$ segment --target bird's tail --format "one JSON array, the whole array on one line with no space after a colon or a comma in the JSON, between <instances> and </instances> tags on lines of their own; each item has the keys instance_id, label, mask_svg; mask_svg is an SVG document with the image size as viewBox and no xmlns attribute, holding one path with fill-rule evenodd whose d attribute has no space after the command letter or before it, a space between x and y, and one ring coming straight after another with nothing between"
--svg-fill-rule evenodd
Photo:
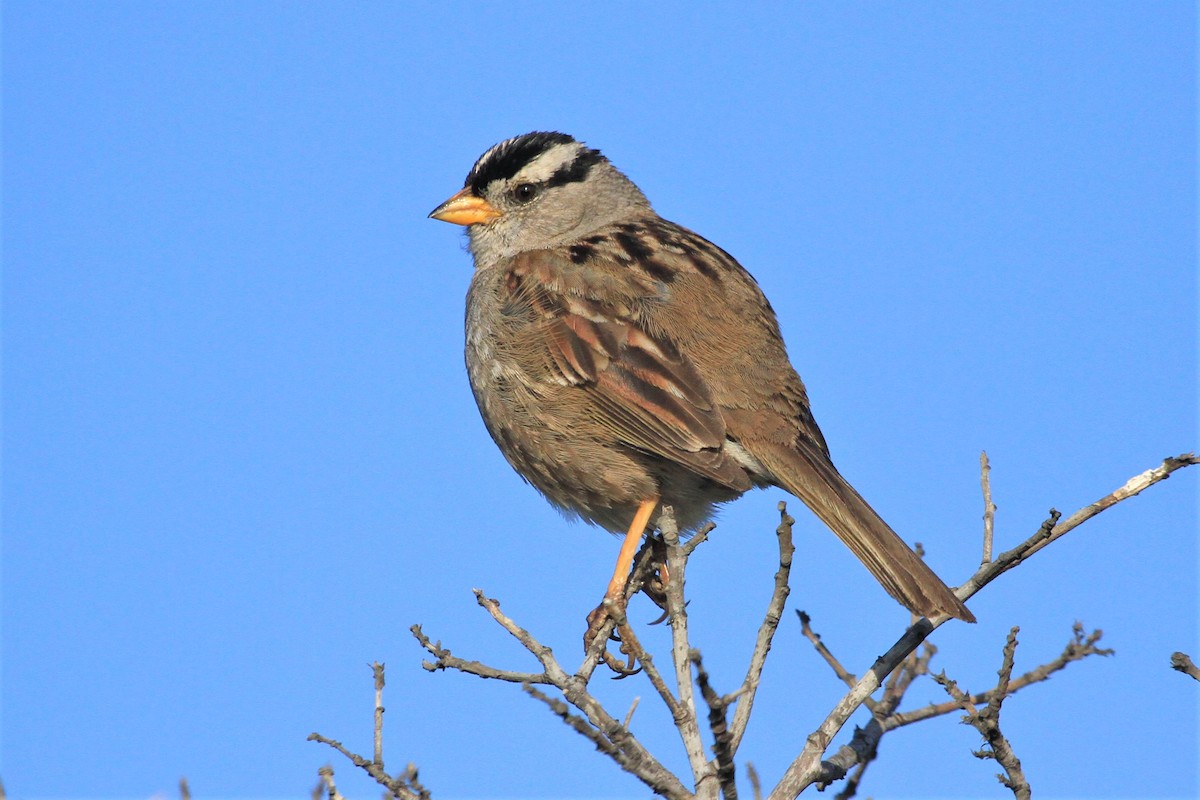
<instances>
[{"instance_id":1,"label":"bird's tail","mask_svg":"<svg viewBox=\"0 0 1200 800\"><path fill-rule=\"evenodd\" d=\"M969 622L976 622L974 615L925 562L918 557L840 474L825 454L812 445L801 444L798 448L775 448L764 461L772 471L780 486L802 500L850 549L892 597L913 612L928 617L944 614Z\"/></svg>"}]
</instances>

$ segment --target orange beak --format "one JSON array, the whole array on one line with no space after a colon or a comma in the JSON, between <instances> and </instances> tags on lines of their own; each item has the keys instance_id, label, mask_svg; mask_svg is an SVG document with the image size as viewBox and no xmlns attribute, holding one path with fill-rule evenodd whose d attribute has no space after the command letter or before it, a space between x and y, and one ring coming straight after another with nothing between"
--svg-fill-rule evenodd
<instances>
[{"instance_id":1,"label":"orange beak","mask_svg":"<svg viewBox=\"0 0 1200 800\"><path fill-rule=\"evenodd\" d=\"M470 193L468 189L464 188L433 210L428 216L434 219L465 226L488 222L502 215L497 210L485 200Z\"/></svg>"}]
</instances>

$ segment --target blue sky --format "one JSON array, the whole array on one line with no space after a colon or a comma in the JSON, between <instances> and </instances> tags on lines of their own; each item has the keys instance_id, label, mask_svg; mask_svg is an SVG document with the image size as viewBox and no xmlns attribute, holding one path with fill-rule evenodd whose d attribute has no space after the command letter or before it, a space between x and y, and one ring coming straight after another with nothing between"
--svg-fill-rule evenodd
<instances>
[{"instance_id":1,"label":"blue sky","mask_svg":"<svg viewBox=\"0 0 1200 800\"><path fill-rule=\"evenodd\" d=\"M406 628L416 621L460 655L524 669L531 661L473 603L476 585L573 664L585 615L602 593L618 544L610 535L565 521L510 471L480 424L461 363L463 298L471 269L459 230L425 219L492 142L533 129L563 129L606 151L667 217L699 231L738 257L769 294L838 466L902 536L924 542L932 565L955 583L979 562L979 450L991 454L999 547L1032 533L1051 505L1069 513L1196 442L1196 12L1190 2L692 5L161 3L16 2L3 6L4 485L2 778L11 797L151 797L187 775L197 797L303 797L331 759L349 797L378 796L365 777L305 737L313 730L370 749L370 660L387 662L390 764L415 761L437 798L645 796L638 785L513 687L426 671ZM1018 671L1056 657L1078 618L1117 650L1020 694L1005 707L1004 725L1036 791L1044 797L1195 797L1199 686L1167 668L1173 650L1200 655L1197 619L1196 474L1187 471L1081 528L975 598L978 625L951 624L937 633L938 665L969 689L991 686L1008 627L1021 625ZM797 501L797 564L788 612L743 751L770 784L842 691L800 636L790 609L804 608L849 669L861 671L900 634L907 617ZM717 685L734 685L771 586L778 489L731 504L689 570L693 631ZM863 791L893 797L1002 796L974 732L949 717L888 735ZM616 709L643 695L636 733L681 770L686 761L642 680L597 687ZM942 699L931 683L912 690L911 704ZM631 610L639 625L657 615L643 600Z\"/></svg>"}]
</instances>

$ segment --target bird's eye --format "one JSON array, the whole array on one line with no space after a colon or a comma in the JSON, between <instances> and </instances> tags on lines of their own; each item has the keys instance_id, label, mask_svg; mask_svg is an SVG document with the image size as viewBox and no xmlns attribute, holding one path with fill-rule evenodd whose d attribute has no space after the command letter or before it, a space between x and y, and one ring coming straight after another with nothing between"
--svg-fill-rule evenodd
<instances>
[{"instance_id":1,"label":"bird's eye","mask_svg":"<svg viewBox=\"0 0 1200 800\"><path fill-rule=\"evenodd\" d=\"M540 193L540 189L537 185L530 183L523 183L516 186L513 190L512 195L519 203L525 204L530 202L536 198Z\"/></svg>"}]
</instances>

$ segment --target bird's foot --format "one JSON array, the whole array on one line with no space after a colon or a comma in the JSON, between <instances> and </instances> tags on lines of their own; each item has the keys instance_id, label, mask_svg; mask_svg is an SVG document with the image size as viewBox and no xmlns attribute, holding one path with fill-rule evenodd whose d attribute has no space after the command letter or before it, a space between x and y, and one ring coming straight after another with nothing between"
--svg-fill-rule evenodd
<instances>
[{"instance_id":1,"label":"bird's foot","mask_svg":"<svg viewBox=\"0 0 1200 800\"><path fill-rule=\"evenodd\" d=\"M635 667L636 660L627 643L622 640L616 630L626 623L624 602L606 597L604 601L586 616L588 627L584 635L584 651L591 654L598 638L607 630L607 636L603 645L596 649L596 656L615 673L619 680L642 671L640 667ZM608 650L608 642L615 642L619 644L618 650L625 658L624 662Z\"/></svg>"}]
</instances>

